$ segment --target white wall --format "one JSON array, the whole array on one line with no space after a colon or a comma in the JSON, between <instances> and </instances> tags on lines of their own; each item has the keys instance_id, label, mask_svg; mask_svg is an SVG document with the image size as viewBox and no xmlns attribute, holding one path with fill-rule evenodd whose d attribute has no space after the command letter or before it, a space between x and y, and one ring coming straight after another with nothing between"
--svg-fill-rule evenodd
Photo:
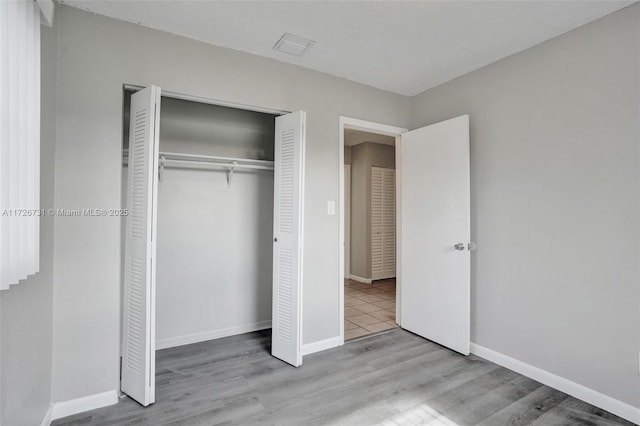
<instances>
[{"instance_id":1,"label":"white wall","mask_svg":"<svg viewBox=\"0 0 640 426\"><path fill-rule=\"evenodd\" d=\"M471 114L472 238L479 246L472 258L472 339L476 343L568 379L640 408L640 383L638 372L640 302L638 263L639 259L640 22L640 7L636 5L414 97L413 103L413 128L464 114Z\"/></svg>"},{"instance_id":2,"label":"white wall","mask_svg":"<svg viewBox=\"0 0 640 426\"><path fill-rule=\"evenodd\" d=\"M40 272L0 293L0 425L15 426L30 426L40 424L49 407L51 395L53 276L53 216L43 216L40 222ZM46 209L53 206L54 184L54 164L52 160L55 148L56 114L56 27L50 28L43 25L41 29L41 68L42 72L41 87L41 208Z\"/></svg>"},{"instance_id":3,"label":"white wall","mask_svg":"<svg viewBox=\"0 0 640 426\"><path fill-rule=\"evenodd\" d=\"M58 59L58 136L56 148L56 208L113 208L121 205L122 83L143 85L156 84L167 90L210 98L291 111L302 109L308 112L307 126L304 271L305 281L304 295L303 342L307 344L339 336L338 287L339 282L338 217L326 215L326 200L339 200L339 116L343 115L405 127L409 120L409 102L407 98L294 66L197 42L62 6L55 11L60 24ZM116 218L55 218L53 401L63 401L119 388L120 221Z\"/></svg>"},{"instance_id":4,"label":"white wall","mask_svg":"<svg viewBox=\"0 0 640 426\"><path fill-rule=\"evenodd\" d=\"M270 326L271 317L273 194L273 174L269 172L234 173L231 187L227 188L225 172L219 171L202 171L166 169L159 190L158 204L157 289L157 344L164 347L216 337L224 333L238 334L235 330Z\"/></svg>"}]
</instances>

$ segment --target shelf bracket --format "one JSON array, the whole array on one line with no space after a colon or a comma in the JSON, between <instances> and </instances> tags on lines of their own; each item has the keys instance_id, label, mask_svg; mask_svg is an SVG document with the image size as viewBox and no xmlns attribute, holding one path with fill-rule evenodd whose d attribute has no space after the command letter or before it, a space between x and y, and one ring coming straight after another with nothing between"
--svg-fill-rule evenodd
<instances>
[{"instance_id":1,"label":"shelf bracket","mask_svg":"<svg viewBox=\"0 0 640 426\"><path fill-rule=\"evenodd\" d=\"M164 171L165 161L165 156L161 154L160 158L158 174L159 182L161 182L163 181L162 176Z\"/></svg>"},{"instance_id":2,"label":"shelf bracket","mask_svg":"<svg viewBox=\"0 0 640 426\"><path fill-rule=\"evenodd\" d=\"M227 171L227 186L230 187L231 185L232 179L235 169L238 164L238 162L237 161L233 161Z\"/></svg>"}]
</instances>

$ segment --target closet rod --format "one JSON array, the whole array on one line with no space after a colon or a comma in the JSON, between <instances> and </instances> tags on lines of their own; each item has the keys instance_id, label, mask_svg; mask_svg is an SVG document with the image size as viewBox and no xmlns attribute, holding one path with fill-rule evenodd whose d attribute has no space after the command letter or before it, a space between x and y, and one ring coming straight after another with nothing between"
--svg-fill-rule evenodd
<instances>
[{"instance_id":1,"label":"closet rod","mask_svg":"<svg viewBox=\"0 0 640 426\"><path fill-rule=\"evenodd\" d=\"M158 175L159 181L163 180L163 172L165 167L194 168L201 169L211 167L218 167L226 169L227 185L230 186L234 172L239 169L266 170L274 170L274 161L249 159L233 157L227 157L166 152L159 152L159 162ZM123 164L128 165L128 150L123 150Z\"/></svg>"},{"instance_id":2,"label":"closet rod","mask_svg":"<svg viewBox=\"0 0 640 426\"><path fill-rule=\"evenodd\" d=\"M167 160L191 161L206 162L230 162L228 163L238 162L237 166L253 165L269 167L273 170L273 161L250 159L233 157L213 156L207 155L189 154L170 152L160 152L158 156L163 157ZM225 165L231 165L230 163Z\"/></svg>"},{"instance_id":3,"label":"closet rod","mask_svg":"<svg viewBox=\"0 0 640 426\"><path fill-rule=\"evenodd\" d=\"M209 161L187 160L166 158L163 164L165 167L173 165L185 167L193 166L200 167L205 167L209 166L214 167L219 167L241 169L270 170L274 170L273 165L248 164L244 164L237 162L217 162ZM162 159L163 155L161 153L160 158Z\"/></svg>"},{"instance_id":4,"label":"closet rod","mask_svg":"<svg viewBox=\"0 0 640 426\"><path fill-rule=\"evenodd\" d=\"M224 167L245 168L254 169L273 170L274 161L260 160L232 157L215 156L191 154L187 154L171 152L159 152L159 158L163 161L165 165L173 164L186 166L190 163L197 166L209 166ZM123 154L124 165L128 163L128 150L124 149Z\"/></svg>"}]
</instances>

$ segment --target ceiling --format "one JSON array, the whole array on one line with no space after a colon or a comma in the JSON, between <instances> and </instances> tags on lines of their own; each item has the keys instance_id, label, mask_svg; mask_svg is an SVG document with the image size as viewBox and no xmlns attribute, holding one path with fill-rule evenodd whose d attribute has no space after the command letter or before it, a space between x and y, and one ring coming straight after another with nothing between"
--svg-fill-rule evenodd
<instances>
[{"instance_id":1,"label":"ceiling","mask_svg":"<svg viewBox=\"0 0 640 426\"><path fill-rule=\"evenodd\" d=\"M370 142L382 144L395 146L395 138L391 136L382 135L358 130L350 129L344 129L344 142L345 146L352 146L357 145L364 142Z\"/></svg>"},{"instance_id":2,"label":"ceiling","mask_svg":"<svg viewBox=\"0 0 640 426\"><path fill-rule=\"evenodd\" d=\"M538 44L633 3L629 1L604 0L532 1L519 0L503 1L470 0L466 1L276 1L156 0L152 1L130 0L59 0L63 4L197 40L294 64L407 96L412 96L505 57ZM292 33L317 42L302 58L273 50L274 45L284 33Z\"/></svg>"}]
</instances>

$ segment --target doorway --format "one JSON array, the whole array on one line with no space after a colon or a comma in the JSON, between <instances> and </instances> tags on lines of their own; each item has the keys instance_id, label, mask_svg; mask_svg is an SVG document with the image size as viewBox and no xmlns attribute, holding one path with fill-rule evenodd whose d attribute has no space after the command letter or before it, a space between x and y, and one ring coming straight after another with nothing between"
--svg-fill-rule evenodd
<instances>
[{"instance_id":1,"label":"doorway","mask_svg":"<svg viewBox=\"0 0 640 426\"><path fill-rule=\"evenodd\" d=\"M396 217L397 213L396 142L405 129L344 117L340 118L340 152L342 161L340 226L342 239L341 246L340 310L341 342L395 328L399 324L398 305L400 291L399 274L397 262L397 234Z\"/></svg>"},{"instance_id":2,"label":"doorway","mask_svg":"<svg viewBox=\"0 0 640 426\"><path fill-rule=\"evenodd\" d=\"M471 290L470 269L470 252L475 250L475 243L470 241L470 146L469 115L463 115L410 131L401 128L345 117L340 118L339 161L344 164L345 130L349 129L390 136L395 139L396 201L396 289L395 322L400 327L466 355L470 353L470 294ZM344 271L345 237L344 169L340 167L340 188L342 204L340 211L339 241L340 265L339 287L340 343L345 342L345 275ZM354 218L352 205L350 218ZM358 299L371 298L367 295ZM353 242L350 251L354 253Z\"/></svg>"}]
</instances>

